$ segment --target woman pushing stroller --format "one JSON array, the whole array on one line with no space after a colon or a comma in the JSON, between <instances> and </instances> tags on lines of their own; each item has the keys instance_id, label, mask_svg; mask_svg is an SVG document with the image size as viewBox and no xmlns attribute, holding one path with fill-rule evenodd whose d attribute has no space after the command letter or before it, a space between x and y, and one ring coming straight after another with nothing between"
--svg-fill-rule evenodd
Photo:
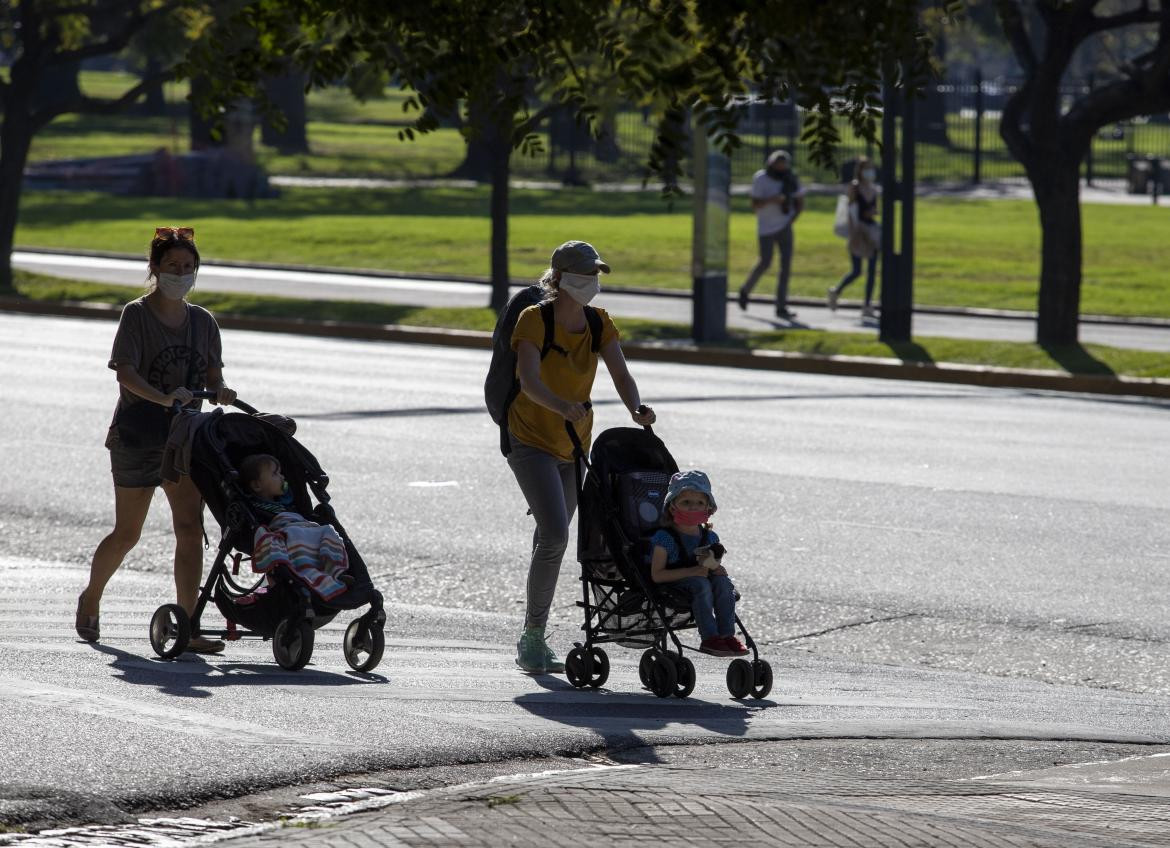
<instances>
[{"instance_id":1,"label":"woman pushing stroller","mask_svg":"<svg viewBox=\"0 0 1170 848\"><path fill-rule=\"evenodd\" d=\"M521 311L511 336L511 346L517 357L516 373L521 390L507 409L508 463L536 521L527 585L527 603L524 628L517 644L516 664L526 672L562 672L564 665L546 643L545 628L569 534L569 524L577 505L577 471L574 467L574 448L564 422L570 422L587 454L591 438L592 412L588 405L599 357L604 360L614 385L635 423L648 426L656 421L653 410L641 404L638 388L628 369L619 341L619 332L606 311L589 305L600 290L599 273L611 270L591 244L570 240L556 249L539 284L545 289L544 302ZM552 344L546 347L545 307L552 303ZM595 331L600 337L595 344L592 335Z\"/></svg>"}]
</instances>

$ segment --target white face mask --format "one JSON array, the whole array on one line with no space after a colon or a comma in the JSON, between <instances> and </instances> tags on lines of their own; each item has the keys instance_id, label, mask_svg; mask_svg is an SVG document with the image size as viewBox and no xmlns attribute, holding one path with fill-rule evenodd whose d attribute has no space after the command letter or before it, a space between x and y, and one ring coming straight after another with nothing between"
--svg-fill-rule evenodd
<instances>
[{"instance_id":1,"label":"white face mask","mask_svg":"<svg viewBox=\"0 0 1170 848\"><path fill-rule=\"evenodd\" d=\"M600 292L601 288L598 275L586 275L562 272L559 285L560 289L566 292L582 305L586 305Z\"/></svg>"},{"instance_id":2,"label":"white face mask","mask_svg":"<svg viewBox=\"0 0 1170 848\"><path fill-rule=\"evenodd\" d=\"M861 171L861 176L866 180L872 182L876 177L876 170L872 168L866 168Z\"/></svg>"},{"instance_id":3,"label":"white face mask","mask_svg":"<svg viewBox=\"0 0 1170 848\"><path fill-rule=\"evenodd\" d=\"M159 273L158 278L158 288L165 297L175 300L181 300L193 287L195 283L195 273L180 275L165 273Z\"/></svg>"}]
</instances>

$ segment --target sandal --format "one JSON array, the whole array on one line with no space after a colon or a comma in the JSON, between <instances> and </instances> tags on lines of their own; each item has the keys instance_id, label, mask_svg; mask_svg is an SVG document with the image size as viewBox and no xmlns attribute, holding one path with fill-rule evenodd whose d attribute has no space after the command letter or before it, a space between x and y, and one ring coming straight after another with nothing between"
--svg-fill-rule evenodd
<instances>
[{"instance_id":1,"label":"sandal","mask_svg":"<svg viewBox=\"0 0 1170 848\"><path fill-rule=\"evenodd\" d=\"M78 598L78 603L75 618L75 629L79 637L83 640L90 643L97 642L100 636L99 619L99 615L84 615L81 611L84 595L83 591Z\"/></svg>"}]
</instances>

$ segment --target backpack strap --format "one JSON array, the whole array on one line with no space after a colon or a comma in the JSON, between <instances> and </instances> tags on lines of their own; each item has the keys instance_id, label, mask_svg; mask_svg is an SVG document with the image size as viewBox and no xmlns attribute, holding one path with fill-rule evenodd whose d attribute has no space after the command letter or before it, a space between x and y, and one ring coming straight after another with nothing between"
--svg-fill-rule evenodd
<instances>
[{"instance_id":1,"label":"backpack strap","mask_svg":"<svg viewBox=\"0 0 1170 848\"><path fill-rule=\"evenodd\" d=\"M602 321L600 316L596 309L590 306L585 306L584 309L585 318L591 334L591 352L598 355L601 345L601 339L603 331Z\"/></svg>"},{"instance_id":2,"label":"backpack strap","mask_svg":"<svg viewBox=\"0 0 1170 848\"><path fill-rule=\"evenodd\" d=\"M662 528L669 534L674 541L679 555L679 561L680 567L691 567L699 565L692 552L689 552L684 545L681 535L673 525L667 525ZM708 546L710 537L708 528L702 526L698 547Z\"/></svg>"},{"instance_id":3,"label":"backpack strap","mask_svg":"<svg viewBox=\"0 0 1170 848\"><path fill-rule=\"evenodd\" d=\"M544 327L544 338L540 353L542 361L552 349L567 357L567 352L554 341L555 330L554 301L549 300L541 303L539 307Z\"/></svg>"},{"instance_id":4,"label":"backpack strap","mask_svg":"<svg viewBox=\"0 0 1170 848\"><path fill-rule=\"evenodd\" d=\"M568 352L554 342L555 328L554 301L546 301L540 304L540 308L544 329L544 339L539 357L543 360L552 349L565 356ZM596 309L590 306L584 306L583 309L590 335L590 348L592 353L598 354L600 350L603 327L601 318Z\"/></svg>"}]
</instances>

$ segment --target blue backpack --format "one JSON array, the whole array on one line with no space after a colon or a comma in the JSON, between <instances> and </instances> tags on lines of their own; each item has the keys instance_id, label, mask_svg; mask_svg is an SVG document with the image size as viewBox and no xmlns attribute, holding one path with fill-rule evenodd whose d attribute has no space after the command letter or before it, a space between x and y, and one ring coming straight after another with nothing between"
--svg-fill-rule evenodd
<instances>
[{"instance_id":1,"label":"blue backpack","mask_svg":"<svg viewBox=\"0 0 1170 848\"><path fill-rule=\"evenodd\" d=\"M540 353L542 361L551 350L567 356L566 351L554 342L555 323L552 300L545 300L547 290L538 285L531 285L513 295L499 316L493 335L493 352L484 386L486 407L494 422L500 426L500 451L506 456L511 451L507 427L509 407L520 392L520 384L516 375L517 357L511 345L512 335L521 312L530 306L539 304L544 326L544 338ZM584 312L591 338L591 351L596 355L600 350L602 327L600 315L594 307L584 306Z\"/></svg>"}]
</instances>

